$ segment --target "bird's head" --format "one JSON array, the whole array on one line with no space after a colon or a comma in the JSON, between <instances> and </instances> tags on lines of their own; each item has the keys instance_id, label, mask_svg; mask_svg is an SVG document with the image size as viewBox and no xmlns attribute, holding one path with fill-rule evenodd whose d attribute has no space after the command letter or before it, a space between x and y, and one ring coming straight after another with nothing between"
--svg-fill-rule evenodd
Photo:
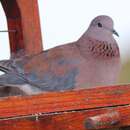
<instances>
[{"instance_id":1,"label":"bird's head","mask_svg":"<svg viewBox=\"0 0 130 130\"><path fill-rule=\"evenodd\" d=\"M117 32L115 31L113 21L111 17L104 15L100 15L93 19L86 33L87 35L96 39L101 40L106 39L110 40L108 39L111 38L112 35L112 38L114 33L116 36L119 36Z\"/></svg>"},{"instance_id":2,"label":"bird's head","mask_svg":"<svg viewBox=\"0 0 130 130\"><path fill-rule=\"evenodd\" d=\"M111 17L104 15L100 15L102 16L97 16L97 17L93 19L90 25L91 30L92 29L95 29L99 31L99 32L103 32L106 33L104 32L108 33L107 32L111 34L116 34L114 35L119 36L117 32L115 30L113 26L114 26L113 21Z\"/></svg>"}]
</instances>

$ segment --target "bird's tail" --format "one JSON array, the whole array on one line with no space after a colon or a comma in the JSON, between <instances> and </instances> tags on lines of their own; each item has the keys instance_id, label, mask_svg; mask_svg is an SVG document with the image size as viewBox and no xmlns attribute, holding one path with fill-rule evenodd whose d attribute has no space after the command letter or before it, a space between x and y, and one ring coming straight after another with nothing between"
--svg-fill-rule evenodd
<instances>
[{"instance_id":1,"label":"bird's tail","mask_svg":"<svg viewBox=\"0 0 130 130\"><path fill-rule=\"evenodd\" d=\"M10 71L11 67L11 65L12 61L10 60L3 60L1 61L0 62L0 71L5 72L3 73L8 73Z\"/></svg>"},{"instance_id":2,"label":"bird's tail","mask_svg":"<svg viewBox=\"0 0 130 130\"><path fill-rule=\"evenodd\" d=\"M13 60L2 60L4 61L0 61L0 71L4 72L6 76L5 77L9 75L13 75L12 76L13 79L14 77L19 79L20 80L21 80L26 83L30 83L29 82L24 73L20 68L19 70L19 67L15 64ZM14 84L11 86L14 86L15 82ZM6 85L8 85L7 83ZM11 79L11 76L10 77Z\"/></svg>"}]
</instances>

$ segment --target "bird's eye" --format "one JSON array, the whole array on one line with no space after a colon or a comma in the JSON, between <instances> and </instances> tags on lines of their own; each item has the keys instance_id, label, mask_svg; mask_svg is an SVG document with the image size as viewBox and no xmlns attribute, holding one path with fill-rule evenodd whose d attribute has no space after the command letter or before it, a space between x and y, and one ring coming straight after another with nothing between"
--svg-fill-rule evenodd
<instances>
[{"instance_id":1,"label":"bird's eye","mask_svg":"<svg viewBox=\"0 0 130 130\"><path fill-rule=\"evenodd\" d=\"M98 27L102 27L102 24L100 23L98 23Z\"/></svg>"}]
</instances>

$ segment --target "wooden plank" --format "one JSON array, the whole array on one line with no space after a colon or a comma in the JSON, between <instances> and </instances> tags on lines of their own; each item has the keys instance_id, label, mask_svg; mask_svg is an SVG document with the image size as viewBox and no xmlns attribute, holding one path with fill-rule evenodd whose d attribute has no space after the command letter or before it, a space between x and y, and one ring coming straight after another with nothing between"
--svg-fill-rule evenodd
<instances>
[{"instance_id":1,"label":"wooden plank","mask_svg":"<svg viewBox=\"0 0 130 130\"><path fill-rule=\"evenodd\" d=\"M22 115L26 115L38 113L48 113L66 111L79 110L96 108L114 106L125 105L130 104L130 85L121 85L123 86L106 87L94 88L86 90L80 90L61 92L56 92L44 93L40 95L31 96L21 97L12 97L0 99L0 118L12 117L16 117Z\"/></svg>"},{"instance_id":2,"label":"wooden plank","mask_svg":"<svg viewBox=\"0 0 130 130\"><path fill-rule=\"evenodd\" d=\"M108 124L107 122L105 123L100 122L95 129L108 128L112 128L121 127L125 126L130 125L130 106L123 106L121 107L116 107L106 108L91 110L76 111L70 112L64 112L52 114L44 114L38 117L38 116L23 117L17 118L8 119L4 120L0 120L0 130L44 130L42 129L49 130L86 130L90 130L88 129L87 129L85 123L87 119L88 118L93 116L98 115L105 113L108 113L112 111L116 111L120 113L121 121L116 124Z\"/></svg>"},{"instance_id":3,"label":"wooden plank","mask_svg":"<svg viewBox=\"0 0 130 130\"><path fill-rule=\"evenodd\" d=\"M1 2L7 18L8 28L10 30L16 30L16 32L15 33L10 32L9 34L10 42L11 54L13 54L19 52L20 54L20 56L24 54L23 53L26 53L26 55L33 55L41 52L43 48L42 47L42 42L41 33L39 16L38 5L37 0L0 0ZM21 51L22 49L22 54L21 55Z\"/></svg>"}]
</instances>

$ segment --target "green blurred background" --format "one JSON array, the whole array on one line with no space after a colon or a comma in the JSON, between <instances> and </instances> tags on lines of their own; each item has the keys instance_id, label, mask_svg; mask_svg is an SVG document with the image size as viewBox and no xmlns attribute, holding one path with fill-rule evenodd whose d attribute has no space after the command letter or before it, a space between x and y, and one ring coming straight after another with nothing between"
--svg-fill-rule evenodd
<instances>
[{"instance_id":1,"label":"green blurred background","mask_svg":"<svg viewBox=\"0 0 130 130\"><path fill-rule=\"evenodd\" d=\"M130 83L130 58L129 58L124 62L122 63L121 74L120 72L119 80L119 82L118 80L119 84Z\"/></svg>"}]
</instances>

